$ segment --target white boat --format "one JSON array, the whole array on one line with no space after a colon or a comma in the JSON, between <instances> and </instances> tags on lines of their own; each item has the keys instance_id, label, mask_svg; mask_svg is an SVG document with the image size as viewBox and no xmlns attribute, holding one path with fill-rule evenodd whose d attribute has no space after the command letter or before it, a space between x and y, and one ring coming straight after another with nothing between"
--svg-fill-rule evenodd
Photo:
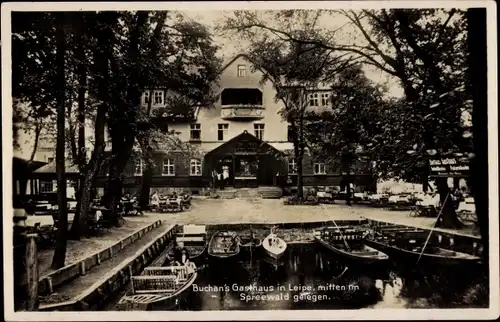
<instances>
[{"instance_id":1,"label":"white boat","mask_svg":"<svg viewBox=\"0 0 500 322\"><path fill-rule=\"evenodd\" d=\"M146 267L141 276L133 276L131 279L132 289L130 293L125 295L118 303L118 310L130 311L135 310L153 310L157 309L164 310L169 310L173 309L188 295L192 285L196 279L197 275L196 266L191 262L189 266Z\"/></svg>"},{"instance_id":2,"label":"white boat","mask_svg":"<svg viewBox=\"0 0 500 322\"><path fill-rule=\"evenodd\" d=\"M285 241L277 236L276 234L272 233L263 239L262 246L267 254L271 257L275 259L279 259L285 252L287 248L287 245Z\"/></svg>"}]
</instances>

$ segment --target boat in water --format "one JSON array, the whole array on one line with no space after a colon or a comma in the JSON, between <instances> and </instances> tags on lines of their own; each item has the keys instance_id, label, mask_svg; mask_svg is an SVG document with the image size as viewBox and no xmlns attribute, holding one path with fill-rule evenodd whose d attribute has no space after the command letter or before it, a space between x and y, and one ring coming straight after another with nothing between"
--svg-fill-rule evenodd
<instances>
[{"instance_id":1,"label":"boat in water","mask_svg":"<svg viewBox=\"0 0 500 322\"><path fill-rule=\"evenodd\" d=\"M365 244L364 231L350 227L324 227L314 231L314 236L316 241L330 251L348 260L365 264L369 264L384 261L388 259L388 255L383 252Z\"/></svg>"},{"instance_id":2,"label":"boat in water","mask_svg":"<svg viewBox=\"0 0 500 322\"><path fill-rule=\"evenodd\" d=\"M208 245L208 254L211 258L218 259L228 259L236 257L240 252L240 245L238 241L237 234L231 231L219 231L213 234Z\"/></svg>"},{"instance_id":3,"label":"boat in water","mask_svg":"<svg viewBox=\"0 0 500 322\"><path fill-rule=\"evenodd\" d=\"M256 237L252 230L249 234L242 234L238 235L240 250L243 252L254 252L262 246L262 239Z\"/></svg>"},{"instance_id":4,"label":"boat in water","mask_svg":"<svg viewBox=\"0 0 500 322\"><path fill-rule=\"evenodd\" d=\"M262 242L262 246L267 255L268 255L273 259L277 260L281 258L284 254L287 248L287 245L285 241L277 236L275 233L271 232L268 236L264 238Z\"/></svg>"},{"instance_id":5,"label":"boat in water","mask_svg":"<svg viewBox=\"0 0 500 322\"><path fill-rule=\"evenodd\" d=\"M176 266L152 267L146 267L141 276L131 276L131 291L119 300L118 306L118 310L125 311L133 311L138 310L142 311L149 310L170 310L174 309L188 296L197 277L196 265L191 261L188 265Z\"/></svg>"},{"instance_id":6,"label":"boat in water","mask_svg":"<svg viewBox=\"0 0 500 322\"><path fill-rule=\"evenodd\" d=\"M476 264L480 262L480 257L457 251L442 248L437 238L425 230L417 229L387 230L382 229L374 232L370 237L365 240L367 244L388 254L393 260L403 260L407 263L413 265L417 263L424 263L445 265L470 264Z\"/></svg>"},{"instance_id":7,"label":"boat in water","mask_svg":"<svg viewBox=\"0 0 500 322\"><path fill-rule=\"evenodd\" d=\"M178 247L186 249L189 255L190 260L194 261L196 263L204 257L207 246L207 234L204 225L184 225L181 232L177 233L176 238L176 243Z\"/></svg>"}]
</instances>

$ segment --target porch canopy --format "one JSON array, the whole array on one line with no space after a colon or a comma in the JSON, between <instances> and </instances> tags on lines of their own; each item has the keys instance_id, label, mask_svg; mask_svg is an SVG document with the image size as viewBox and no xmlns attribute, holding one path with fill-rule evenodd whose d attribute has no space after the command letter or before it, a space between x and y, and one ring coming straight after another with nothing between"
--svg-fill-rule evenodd
<instances>
[{"instance_id":1,"label":"porch canopy","mask_svg":"<svg viewBox=\"0 0 500 322\"><path fill-rule=\"evenodd\" d=\"M278 176L285 174L286 168L284 160L285 154L264 141L249 133L245 131L216 148L206 154L204 160L204 175L211 177L214 170L218 173L222 173L227 170L229 175L228 185L241 186L276 185Z\"/></svg>"}]
</instances>

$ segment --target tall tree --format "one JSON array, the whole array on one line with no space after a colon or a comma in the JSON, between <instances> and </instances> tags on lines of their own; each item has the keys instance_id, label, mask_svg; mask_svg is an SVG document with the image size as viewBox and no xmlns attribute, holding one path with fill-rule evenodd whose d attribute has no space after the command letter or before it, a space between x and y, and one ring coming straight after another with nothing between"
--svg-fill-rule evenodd
<instances>
[{"instance_id":1,"label":"tall tree","mask_svg":"<svg viewBox=\"0 0 500 322\"><path fill-rule=\"evenodd\" d=\"M470 140L464 140L460 123L460 108L462 103L470 98L470 94L465 87L466 71L466 48L465 11L438 9L384 10L336 11L318 10L314 15L308 11L278 11L270 14L279 17L287 17L287 22L282 25L271 25L265 20L259 18L260 13L244 11L235 13L235 17L230 17L226 23L231 29L241 33L253 33L255 29L265 32L270 37L291 43L304 44L334 52L344 52L354 56L365 64L373 66L399 80L405 94L404 115L401 119L408 135L397 138L386 138L388 142L399 140L399 144L388 144L400 148L403 144L407 151L413 151L405 156L409 160L413 160L412 167L419 167L418 171L409 171L409 173L422 172L425 186L429 175L428 163L420 161L429 159L429 154L442 155L470 148ZM338 39L346 39L345 25L334 29L316 28L312 36L305 38L297 37L296 30L302 26L310 26L323 19L338 19L353 27L359 36L347 44L339 43ZM444 227L456 227L460 226L450 201L447 197L449 190L445 184L439 183L439 191L444 208L443 215ZM401 171L402 167L397 166L388 171L397 176L408 173ZM294 24L303 21L306 16L308 23ZM451 91L458 88L453 95L446 95Z\"/></svg>"},{"instance_id":2,"label":"tall tree","mask_svg":"<svg viewBox=\"0 0 500 322\"><path fill-rule=\"evenodd\" d=\"M315 31L315 23L307 24L308 19L314 19L314 14L305 14L301 18L300 28L291 28L290 32L293 38L301 40L296 42L290 42L282 38L266 37L261 34L251 32L245 27L241 26L238 19L229 19L222 29L229 30L238 29L237 37L244 37L249 43L249 56L255 69L263 71L262 83L270 82L275 90L275 100L283 105L280 114L290 125L292 132L292 139L294 146L294 155L297 169L297 180L298 198L303 199L303 163L304 155L307 150L307 128L309 111L316 106L309 97L326 83L330 82L338 72L354 63L354 59L345 59L334 50L321 48L317 46L308 44L305 40L318 35Z\"/></svg>"},{"instance_id":3,"label":"tall tree","mask_svg":"<svg viewBox=\"0 0 500 322\"><path fill-rule=\"evenodd\" d=\"M163 29L159 27L159 23L154 29L152 38L149 44L148 62L149 66L147 72L149 76L146 83L148 93L147 110L141 110L138 119L139 124L137 138L141 150L145 168L142 177L140 195L140 204L145 205L149 203L150 189L154 166L152 155L155 145L162 144L168 151L177 150L187 155L193 155L193 150L181 144L175 132L164 129L163 119L161 115L173 115L191 117L196 108L208 108L213 105L216 97L211 85L218 78L221 62L215 55L217 47L213 45L210 34L205 26L191 21L184 21L180 16L174 17L174 13L162 12L156 16L156 21L162 22ZM153 89L160 87L167 93L164 99L165 108L156 108L153 112ZM167 33L163 31L164 27L168 29Z\"/></svg>"},{"instance_id":4,"label":"tall tree","mask_svg":"<svg viewBox=\"0 0 500 322\"><path fill-rule=\"evenodd\" d=\"M71 229L71 235L73 239L78 239L87 231L87 214L89 214L92 195L91 193L98 173L104 163L105 141L105 135L108 111L110 103L110 62L113 46L116 42L116 30L119 23L119 14L115 12L100 12L92 16L87 16L86 21L90 23L78 26L86 27L88 39L91 43L92 65L88 71L96 81L95 85L89 86L88 91L89 95L94 98L97 106L97 111L90 110L88 101L82 102L82 96L86 90L79 87L78 100L78 125L80 129L78 137L78 149L73 155L80 163L81 175L76 212ZM94 135L94 144L90 159L86 163L86 151L81 120L86 121L82 114L91 114L93 121ZM83 66L79 65L79 80L80 86L84 86L87 82L83 77ZM100 46L104 43L109 46Z\"/></svg>"},{"instance_id":5,"label":"tall tree","mask_svg":"<svg viewBox=\"0 0 500 322\"><path fill-rule=\"evenodd\" d=\"M365 172L370 161L376 161L378 156L371 153L373 138L384 134L380 123L389 106L383 96L383 91L366 77L360 65L354 65L339 71L337 75L330 83L330 99L333 108L318 115L315 120L308 124L307 139L314 155L320 158L338 170L344 177L345 186L352 182L351 174ZM347 201L350 205L351 195L351 190L347 189Z\"/></svg>"},{"instance_id":6,"label":"tall tree","mask_svg":"<svg viewBox=\"0 0 500 322\"><path fill-rule=\"evenodd\" d=\"M218 75L218 60L214 59L216 49L206 28L198 23L181 21L162 25L160 29L157 24L164 23L167 16L165 12L138 12L125 14L123 18L124 32L128 37L119 53L115 52L111 64L115 88L111 99L113 103L109 112L108 125L112 142L112 153L106 202L111 208L115 208L121 195L126 166L137 138L147 155L150 151L148 132L154 129L150 116L142 109L142 94L158 84L167 91L166 104L170 115L181 110L181 114L188 114L196 105L208 103L214 100L211 85ZM149 197L149 180L145 177L141 201ZM152 163L147 161L147 176L151 175ZM128 129L123 127L125 123L130 125Z\"/></svg>"},{"instance_id":7,"label":"tall tree","mask_svg":"<svg viewBox=\"0 0 500 322\"><path fill-rule=\"evenodd\" d=\"M66 114L65 101L66 97L65 92L66 87L65 66L65 31L66 23L64 13L56 13L55 16L56 21L55 25L56 29L56 65L57 77L56 81L57 94L56 98L57 102L57 136L56 159L57 188L58 200L58 206L56 244L52 264L52 269L58 269L64 266L66 253L67 241L68 220L66 190L65 165L65 118Z\"/></svg>"}]
</instances>

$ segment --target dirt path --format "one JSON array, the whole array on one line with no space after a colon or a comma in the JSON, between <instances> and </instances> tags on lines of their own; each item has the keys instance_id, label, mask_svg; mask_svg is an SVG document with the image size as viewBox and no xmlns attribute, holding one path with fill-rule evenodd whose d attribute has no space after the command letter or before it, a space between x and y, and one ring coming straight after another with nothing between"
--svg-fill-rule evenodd
<instances>
[{"instance_id":1,"label":"dirt path","mask_svg":"<svg viewBox=\"0 0 500 322\"><path fill-rule=\"evenodd\" d=\"M69 240L67 246L66 261L65 265L69 265L79 261L103 249L105 249L111 246L120 240L148 225L158 219L151 216L145 216L143 217L138 217L131 220L127 218L123 226L118 228L112 228L109 232L105 231L94 237L88 238L83 238L78 241ZM42 277L53 271L50 266L51 265L54 249L43 249L38 252L39 276Z\"/></svg>"},{"instance_id":2,"label":"dirt path","mask_svg":"<svg viewBox=\"0 0 500 322\"><path fill-rule=\"evenodd\" d=\"M152 241L157 239L164 234L169 225L162 225L147 234L141 239L123 250L110 259L95 267L86 274L56 289L54 293L40 299L40 304L50 304L70 300L79 295L89 287L91 286L106 274L125 260L136 253L140 249Z\"/></svg>"}]
</instances>

